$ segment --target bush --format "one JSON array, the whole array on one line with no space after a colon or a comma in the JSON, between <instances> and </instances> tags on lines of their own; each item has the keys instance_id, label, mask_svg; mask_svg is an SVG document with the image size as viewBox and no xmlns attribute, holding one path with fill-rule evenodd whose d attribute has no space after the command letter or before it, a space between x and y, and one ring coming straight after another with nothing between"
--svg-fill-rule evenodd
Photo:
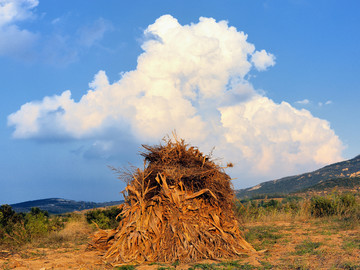
<instances>
[{"instance_id":1,"label":"bush","mask_svg":"<svg viewBox=\"0 0 360 270\"><path fill-rule=\"evenodd\" d=\"M293 216L299 214L303 206L303 198L293 196L289 196L284 198L255 200L251 199L237 200L235 203L235 212L243 221L246 219L257 219L262 217L273 216L279 214L284 214Z\"/></svg>"},{"instance_id":2,"label":"bush","mask_svg":"<svg viewBox=\"0 0 360 270\"><path fill-rule=\"evenodd\" d=\"M244 222L255 220L271 219L295 217L302 217L307 218L311 216L317 218L327 217L332 216L347 226L358 226L360 223L360 198L358 193L340 193L334 192L328 196L315 196L310 199L305 199L295 196L289 196L285 198L256 200L249 199L237 200L235 203L235 212L240 219Z\"/></svg>"},{"instance_id":3,"label":"bush","mask_svg":"<svg viewBox=\"0 0 360 270\"><path fill-rule=\"evenodd\" d=\"M340 194L333 194L332 196L324 197L316 196L311 199L310 207L311 215L317 217L321 217L337 215L342 219L347 220L360 220L360 205L357 201L355 195L350 193Z\"/></svg>"},{"instance_id":4,"label":"bush","mask_svg":"<svg viewBox=\"0 0 360 270\"><path fill-rule=\"evenodd\" d=\"M0 210L0 239L2 243L13 242L11 241L21 242L22 237L23 239L24 231L23 225L24 219L24 215L22 214L17 214L11 207L11 206L4 204L6 205L1 205Z\"/></svg>"},{"instance_id":5,"label":"bush","mask_svg":"<svg viewBox=\"0 0 360 270\"><path fill-rule=\"evenodd\" d=\"M25 219L25 223L24 223L26 231L31 239L39 237L45 235L49 232L50 225L48 212L42 210L37 207L33 207L30 212L26 214Z\"/></svg>"},{"instance_id":6,"label":"bush","mask_svg":"<svg viewBox=\"0 0 360 270\"><path fill-rule=\"evenodd\" d=\"M353 209L356 205L356 199L354 195L349 193L345 193L347 194L342 194L339 198L339 211L344 214L345 213L351 209Z\"/></svg>"},{"instance_id":7,"label":"bush","mask_svg":"<svg viewBox=\"0 0 360 270\"><path fill-rule=\"evenodd\" d=\"M317 196L316 196L311 199L310 207L311 215L318 217L330 216L335 214L337 209L337 204L332 198Z\"/></svg>"},{"instance_id":8,"label":"bush","mask_svg":"<svg viewBox=\"0 0 360 270\"><path fill-rule=\"evenodd\" d=\"M0 206L0 227L4 228L9 227L10 227L11 230L12 225L13 225L23 220L24 215L22 214L17 214L9 205L5 204Z\"/></svg>"},{"instance_id":9,"label":"bush","mask_svg":"<svg viewBox=\"0 0 360 270\"><path fill-rule=\"evenodd\" d=\"M115 206L108 209L96 209L88 211L85 216L88 223L96 223L99 228L104 229L115 229L118 225L120 220L120 216L117 220L116 218L121 212L120 208Z\"/></svg>"},{"instance_id":10,"label":"bush","mask_svg":"<svg viewBox=\"0 0 360 270\"><path fill-rule=\"evenodd\" d=\"M57 231L64 228L64 220L61 216L56 216L50 217L48 212L36 207L31 209L30 213L17 213L8 205L2 205L0 208L0 244L10 245L14 246L14 244L19 245L30 242L35 239L42 238L45 236L48 236L51 231Z\"/></svg>"}]
</instances>

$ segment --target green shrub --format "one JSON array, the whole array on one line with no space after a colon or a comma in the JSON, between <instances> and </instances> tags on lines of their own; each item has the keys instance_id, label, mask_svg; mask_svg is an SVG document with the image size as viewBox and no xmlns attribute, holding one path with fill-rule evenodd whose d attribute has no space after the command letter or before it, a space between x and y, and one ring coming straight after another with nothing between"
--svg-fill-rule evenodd
<instances>
[{"instance_id":1,"label":"green shrub","mask_svg":"<svg viewBox=\"0 0 360 270\"><path fill-rule=\"evenodd\" d=\"M345 193L340 196L340 202L341 206L342 206L346 208L350 208L355 206L356 202L356 198L354 194L349 193Z\"/></svg>"},{"instance_id":2,"label":"green shrub","mask_svg":"<svg viewBox=\"0 0 360 270\"><path fill-rule=\"evenodd\" d=\"M102 209L96 209L88 211L85 216L88 223L95 223L102 229L112 229L117 227L119 223L119 217L117 220L116 218L121 212L120 208L115 206L108 209L100 210Z\"/></svg>"},{"instance_id":3,"label":"green shrub","mask_svg":"<svg viewBox=\"0 0 360 270\"><path fill-rule=\"evenodd\" d=\"M294 216L300 212L304 206L303 199L299 197L293 196L289 196L284 198L255 200L249 199L239 200L235 201L235 212L240 219L245 220L252 219L256 219L268 216L275 216L278 214L284 213L289 214Z\"/></svg>"},{"instance_id":4,"label":"green shrub","mask_svg":"<svg viewBox=\"0 0 360 270\"><path fill-rule=\"evenodd\" d=\"M26 231L27 231L29 236L31 239L46 235L49 231L50 225L48 212L42 210L37 207L31 208L30 212L26 214L25 219L25 223L24 223Z\"/></svg>"},{"instance_id":5,"label":"green shrub","mask_svg":"<svg viewBox=\"0 0 360 270\"><path fill-rule=\"evenodd\" d=\"M11 226L23 220L24 215L23 214L19 214L14 211L11 206L10 206L6 204L0 206L0 227L4 228L9 227L11 228Z\"/></svg>"},{"instance_id":6,"label":"green shrub","mask_svg":"<svg viewBox=\"0 0 360 270\"><path fill-rule=\"evenodd\" d=\"M275 210L276 208L277 210L281 209L281 203L277 200L272 199L268 201L262 201L261 204L262 207L271 209Z\"/></svg>"},{"instance_id":7,"label":"green shrub","mask_svg":"<svg viewBox=\"0 0 360 270\"><path fill-rule=\"evenodd\" d=\"M311 199L310 208L311 215L317 217L321 217L337 215L340 219L346 221L355 222L360 220L360 204L357 200L355 195L350 193L340 194L333 194L327 197L316 196Z\"/></svg>"},{"instance_id":8,"label":"green shrub","mask_svg":"<svg viewBox=\"0 0 360 270\"><path fill-rule=\"evenodd\" d=\"M338 201L338 213L346 217L347 216L356 214L356 208L358 208L358 206L356 202L356 198L354 194L347 193L339 196Z\"/></svg>"},{"instance_id":9,"label":"green shrub","mask_svg":"<svg viewBox=\"0 0 360 270\"><path fill-rule=\"evenodd\" d=\"M25 230L23 225L24 223L24 216L25 215L16 213L11 207L11 206L5 204L0 206L0 239L2 243L14 242L22 242L22 237L23 239L25 234L26 236Z\"/></svg>"},{"instance_id":10,"label":"green shrub","mask_svg":"<svg viewBox=\"0 0 360 270\"><path fill-rule=\"evenodd\" d=\"M65 227L65 223L68 222L68 218L60 215L56 215L49 218L49 231L59 231Z\"/></svg>"},{"instance_id":11,"label":"green shrub","mask_svg":"<svg viewBox=\"0 0 360 270\"><path fill-rule=\"evenodd\" d=\"M320 217L336 216L337 220L344 222L349 225L355 225L360 223L360 199L358 194L346 193L340 194L335 192L328 196L315 196L310 199L305 199L295 196L290 196L280 199L265 199L257 200L247 199L235 201L235 212L241 220L246 221L260 219L270 217L276 217L282 214L290 215L294 216L299 215L312 216L317 218Z\"/></svg>"},{"instance_id":12,"label":"green shrub","mask_svg":"<svg viewBox=\"0 0 360 270\"><path fill-rule=\"evenodd\" d=\"M311 199L310 208L311 215L315 216L316 217L321 217L334 215L336 213L337 205L335 201L331 198L318 196L316 196Z\"/></svg>"},{"instance_id":13,"label":"green shrub","mask_svg":"<svg viewBox=\"0 0 360 270\"><path fill-rule=\"evenodd\" d=\"M59 216L54 216L50 217L47 211L44 211L36 207L32 208L30 212L26 214L22 213L17 213L8 205L2 205L0 208L0 243L7 245L20 245L45 236L48 236L49 232L54 231L58 231L64 228L64 218Z\"/></svg>"}]
</instances>

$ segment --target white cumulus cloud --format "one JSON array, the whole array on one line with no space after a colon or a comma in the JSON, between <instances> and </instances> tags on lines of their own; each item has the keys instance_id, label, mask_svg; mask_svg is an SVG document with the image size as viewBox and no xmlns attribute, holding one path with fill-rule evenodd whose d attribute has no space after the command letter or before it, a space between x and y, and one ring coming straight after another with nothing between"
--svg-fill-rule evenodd
<instances>
[{"instance_id":1,"label":"white cumulus cloud","mask_svg":"<svg viewBox=\"0 0 360 270\"><path fill-rule=\"evenodd\" d=\"M264 50L260 50L262 51L257 51L253 54L252 55L251 60L257 70L262 71L267 69L268 67L276 65L275 64L275 57L273 54L269 53Z\"/></svg>"},{"instance_id":2,"label":"white cumulus cloud","mask_svg":"<svg viewBox=\"0 0 360 270\"><path fill-rule=\"evenodd\" d=\"M254 45L247 41L247 35L231 26L225 21L218 22L211 18L200 18L199 22L183 26L171 15L163 15L145 30L145 40L142 45L143 52L138 58L137 69L124 73L119 81L110 83L104 71L99 71L89 85L89 89L79 101L72 100L70 91L66 91L59 95L47 97L39 101L32 101L23 105L18 111L8 116L8 124L15 128L13 135L16 138L62 138L87 139L92 138L103 146L111 146L112 150L119 134L129 134L135 139L148 142L158 142L164 135L176 130L177 134L206 151L216 146L217 155L222 156L236 164L235 175L250 177L265 175L269 178L299 172L304 169L337 161L341 158L342 144L327 121L314 117L308 110L297 110L286 102L278 104L256 91L245 76L254 69L263 70L275 64L273 55L263 50L257 51ZM102 154L106 147L102 147Z\"/></svg>"},{"instance_id":3,"label":"white cumulus cloud","mask_svg":"<svg viewBox=\"0 0 360 270\"><path fill-rule=\"evenodd\" d=\"M251 161L253 171L267 173L272 170L281 171L281 170L296 171L304 166L308 166L312 163L319 164L326 164L340 159L340 153L342 148L342 144L331 128L327 121L312 116L310 112L306 110L298 110L292 107L289 103L285 102L277 104L268 98L260 95L255 95L250 101L231 106L220 108L223 127L228 129L224 132L227 142L234 148L239 150L235 151L231 154L238 160L244 159L244 163Z\"/></svg>"}]
</instances>

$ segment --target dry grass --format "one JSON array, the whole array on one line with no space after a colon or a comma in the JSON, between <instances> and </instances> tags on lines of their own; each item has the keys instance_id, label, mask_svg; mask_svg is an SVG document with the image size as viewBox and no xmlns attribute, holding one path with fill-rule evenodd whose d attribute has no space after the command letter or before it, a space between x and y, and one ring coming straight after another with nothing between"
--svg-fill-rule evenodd
<instances>
[{"instance_id":1,"label":"dry grass","mask_svg":"<svg viewBox=\"0 0 360 270\"><path fill-rule=\"evenodd\" d=\"M88 223L87 223L84 215L80 215L78 219L73 219L71 220L67 223L66 224L64 229L58 232L54 232L51 237L54 239L62 239L64 242L77 240L78 241L87 241L88 239L88 235L92 233L93 230L91 228Z\"/></svg>"},{"instance_id":2,"label":"dry grass","mask_svg":"<svg viewBox=\"0 0 360 270\"><path fill-rule=\"evenodd\" d=\"M94 230L86 221L85 215L81 214L72 214L68 221L65 223L65 227L60 230L50 232L47 236L39 237L26 245L25 248L38 247L47 247L58 248L64 246L69 246L69 243L77 245L84 244L88 242L89 238L89 234L93 233Z\"/></svg>"}]
</instances>

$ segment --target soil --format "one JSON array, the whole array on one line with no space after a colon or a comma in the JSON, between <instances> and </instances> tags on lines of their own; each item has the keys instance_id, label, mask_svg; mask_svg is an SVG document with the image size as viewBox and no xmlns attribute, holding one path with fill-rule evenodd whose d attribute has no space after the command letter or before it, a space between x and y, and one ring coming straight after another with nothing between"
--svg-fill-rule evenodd
<instances>
[{"instance_id":1,"label":"soil","mask_svg":"<svg viewBox=\"0 0 360 270\"><path fill-rule=\"evenodd\" d=\"M51 248L30 248L13 253L9 251L3 251L0 260L0 266L4 269L44 269L42 270L49 269L108 269L104 263L102 262L100 254L95 251L90 251L86 250L87 244L83 244L81 245L76 245L68 247L63 247L55 249Z\"/></svg>"}]
</instances>

